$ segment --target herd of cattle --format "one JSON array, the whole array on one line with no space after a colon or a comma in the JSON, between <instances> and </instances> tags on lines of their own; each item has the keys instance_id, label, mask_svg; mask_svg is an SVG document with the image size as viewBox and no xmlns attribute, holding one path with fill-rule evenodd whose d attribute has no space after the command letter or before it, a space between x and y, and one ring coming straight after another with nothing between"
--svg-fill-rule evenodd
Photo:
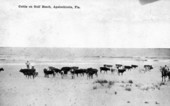
<instances>
[{"instance_id":1,"label":"herd of cattle","mask_svg":"<svg viewBox=\"0 0 170 106\"><path fill-rule=\"evenodd\" d=\"M62 67L61 69L51 66L47 67L49 68L45 68L43 69L44 75L44 77L50 78L49 77L51 74L54 78L56 74L58 75L60 74L63 79L65 75L66 77L68 73L70 73L73 80L75 77L76 76L82 76L87 75L87 78L92 79L95 74L96 78L98 75L98 69L94 68L92 68L82 69L76 66L70 67ZM119 64L114 65L117 67L114 70L113 65L109 65L105 64L101 67L100 68L100 73L105 72L103 73L107 73L109 71L113 73L113 71L114 73L117 69L118 75L123 75L123 74L126 70L130 70L134 69L138 67L138 65L132 65L130 66ZM38 74L38 71L37 73L35 69L21 69L20 72L21 72L27 77L33 76L31 77L35 78ZM150 65L144 65L144 68L148 70L148 69L150 70L154 68Z\"/></svg>"},{"instance_id":2,"label":"herd of cattle","mask_svg":"<svg viewBox=\"0 0 170 106\"><path fill-rule=\"evenodd\" d=\"M58 75L60 74L63 79L65 75L66 77L69 72L74 80L75 76L79 77L77 76L82 76L87 75L87 78L92 79L94 75L97 76L98 76L98 69L94 68L92 68L82 69L76 66L72 67L62 67L61 69L51 66L47 67L49 68L45 68L43 69L44 75L44 77L50 78L49 77L51 74L54 78L56 74ZM134 69L138 67L138 65L128 65L116 64L115 63L115 68L113 68L114 66L113 65L109 65L105 64L103 66L99 68L101 74L102 72L107 73L109 70L112 73L116 71L118 72L118 75L123 75L123 74L125 71ZM24 74L27 78L32 78L30 77L35 78L37 75L38 77L38 71L37 73L35 68L31 69L21 69L20 72ZM152 65L144 65L145 70L149 70L153 69ZM4 69L2 68L0 68L0 71L4 71Z\"/></svg>"},{"instance_id":3,"label":"herd of cattle","mask_svg":"<svg viewBox=\"0 0 170 106\"><path fill-rule=\"evenodd\" d=\"M43 69L44 75L44 77L49 78L49 75L52 75L54 78L56 74L58 75L60 74L63 79L65 75L66 77L68 73L70 73L73 80L75 77L76 76L82 76L87 75L87 78L92 79L95 74L96 78L98 75L98 69L94 68L81 69L81 68L75 66L73 67L62 67L61 69L51 66L47 67L49 68L45 68ZM118 75L124 75L122 74L128 70L132 70L138 68L138 65L129 65L115 64L115 68L113 68L113 65L109 65L105 64L103 66L99 68L101 74L102 72L107 73L109 70L112 73L117 71ZM35 78L37 75L38 77L38 71L37 73L35 68L31 69L20 69L20 72L24 74L27 78L32 78L30 77ZM169 69L165 69L167 68L161 66L160 69L162 76L162 81L165 82L167 77L170 79L170 73ZM153 66L151 65L144 65L144 67L145 71L149 71L153 69ZM2 68L0 68L0 72L5 70Z\"/></svg>"}]
</instances>

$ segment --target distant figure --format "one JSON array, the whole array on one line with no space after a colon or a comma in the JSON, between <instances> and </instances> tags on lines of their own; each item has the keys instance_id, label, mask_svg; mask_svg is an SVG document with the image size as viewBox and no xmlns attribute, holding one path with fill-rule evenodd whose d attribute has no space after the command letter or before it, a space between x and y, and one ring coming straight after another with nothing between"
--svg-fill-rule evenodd
<instances>
[{"instance_id":1,"label":"distant figure","mask_svg":"<svg viewBox=\"0 0 170 106\"><path fill-rule=\"evenodd\" d=\"M28 61L25 63L27 68L28 70L30 67L30 62Z\"/></svg>"},{"instance_id":2,"label":"distant figure","mask_svg":"<svg viewBox=\"0 0 170 106\"><path fill-rule=\"evenodd\" d=\"M166 64L164 68L168 71L169 71L169 68Z\"/></svg>"}]
</instances>

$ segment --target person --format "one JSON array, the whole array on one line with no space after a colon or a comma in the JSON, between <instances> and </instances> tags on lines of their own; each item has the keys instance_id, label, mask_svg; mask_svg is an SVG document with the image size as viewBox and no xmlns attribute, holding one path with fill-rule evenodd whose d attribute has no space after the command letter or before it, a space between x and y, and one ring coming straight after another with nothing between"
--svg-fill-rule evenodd
<instances>
[{"instance_id":1,"label":"person","mask_svg":"<svg viewBox=\"0 0 170 106\"><path fill-rule=\"evenodd\" d=\"M30 62L28 61L27 60L26 65L27 69L31 68L30 67Z\"/></svg>"},{"instance_id":2,"label":"person","mask_svg":"<svg viewBox=\"0 0 170 106\"><path fill-rule=\"evenodd\" d=\"M168 71L169 71L169 68L166 64L164 68Z\"/></svg>"}]
</instances>

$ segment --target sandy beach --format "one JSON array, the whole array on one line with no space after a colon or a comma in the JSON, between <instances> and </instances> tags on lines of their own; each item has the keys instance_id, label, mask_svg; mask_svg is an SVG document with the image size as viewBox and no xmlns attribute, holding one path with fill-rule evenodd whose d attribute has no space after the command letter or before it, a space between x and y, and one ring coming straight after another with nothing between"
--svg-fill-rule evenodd
<instances>
[{"instance_id":1,"label":"sandy beach","mask_svg":"<svg viewBox=\"0 0 170 106\"><path fill-rule=\"evenodd\" d=\"M26 68L25 63L12 63L12 62L0 65L4 68L4 71L0 72L0 105L3 106L126 106L142 106L146 105L153 106L169 106L170 102L168 99L170 96L169 91L170 83L166 82L165 84L161 84L161 79L160 66L169 65L169 60L160 60L156 61L152 60L144 61L139 61L132 59L133 60L127 59L103 59L101 62L100 59L94 61L88 62L87 59L83 61L83 58L80 62L72 62L70 63L66 61L62 63L49 62L49 63L45 62L37 63L31 62L35 65L36 71L40 74L34 79L30 79L26 78L23 74L18 71L22 68ZM118 76L117 72L112 73L110 72L106 73L102 73L98 72L98 77L94 76L94 79L87 79L87 75L83 76L75 77L75 79L71 79L71 75L70 74L62 79L60 74L53 77L51 75L49 79L44 77L43 69L49 66L53 66L59 68L66 66L77 66L81 68L86 68L91 67L99 69L105 63L115 66L116 63L126 64L125 65L135 64L139 65L139 67L130 71L126 71L123 76ZM155 68L150 71L144 73L143 70L144 70L143 65L150 64Z\"/></svg>"}]
</instances>

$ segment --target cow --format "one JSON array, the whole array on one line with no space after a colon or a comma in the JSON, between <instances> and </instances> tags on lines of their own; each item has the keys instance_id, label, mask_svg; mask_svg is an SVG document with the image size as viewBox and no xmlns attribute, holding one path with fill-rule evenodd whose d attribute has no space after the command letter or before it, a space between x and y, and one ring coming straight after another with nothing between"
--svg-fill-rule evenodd
<instances>
[{"instance_id":1,"label":"cow","mask_svg":"<svg viewBox=\"0 0 170 106\"><path fill-rule=\"evenodd\" d=\"M65 72L63 74L67 75L68 72L72 70L72 67L63 67L62 66L61 71Z\"/></svg>"},{"instance_id":2,"label":"cow","mask_svg":"<svg viewBox=\"0 0 170 106\"><path fill-rule=\"evenodd\" d=\"M57 74L61 73L61 70L57 68L50 66L49 65L49 69L57 73Z\"/></svg>"},{"instance_id":3,"label":"cow","mask_svg":"<svg viewBox=\"0 0 170 106\"><path fill-rule=\"evenodd\" d=\"M49 75L53 75L53 77L55 77L55 73L54 70L49 70L51 69L47 70L46 68L43 69L44 73L44 77L50 78L49 77Z\"/></svg>"},{"instance_id":4,"label":"cow","mask_svg":"<svg viewBox=\"0 0 170 106\"><path fill-rule=\"evenodd\" d=\"M132 66L125 66L123 67L127 70L131 70L132 68Z\"/></svg>"},{"instance_id":5,"label":"cow","mask_svg":"<svg viewBox=\"0 0 170 106\"><path fill-rule=\"evenodd\" d=\"M144 65L145 71L149 71L154 68L153 67L152 65L151 65Z\"/></svg>"},{"instance_id":6,"label":"cow","mask_svg":"<svg viewBox=\"0 0 170 106\"><path fill-rule=\"evenodd\" d=\"M68 72L70 72L73 76L74 69L71 67L62 67L61 70L61 77L64 78L62 77L67 76Z\"/></svg>"},{"instance_id":7,"label":"cow","mask_svg":"<svg viewBox=\"0 0 170 106\"><path fill-rule=\"evenodd\" d=\"M118 75L121 75L119 74L123 75L123 74L126 70L123 66L122 68L118 68Z\"/></svg>"},{"instance_id":8,"label":"cow","mask_svg":"<svg viewBox=\"0 0 170 106\"><path fill-rule=\"evenodd\" d=\"M110 68L104 67L100 67L100 74L103 70L106 74L108 70L109 72L110 70Z\"/></svg>"},{"instance_id":9,"label":"cow","mask_svg":"<svg viewBox=\"0 0 170 106\"><path fill-rule=\"evenodd\" d=\"M116 70L112 68L113 66L114 65L109 65L105 64L103 66L110 69L111 73L112 73Z\"/></svg>"},{"instance_id":10,"label":"cow","mask_svg":"<svg viewBox=\"0 0 170 106\"><path fill-rule=\"evenodd\" d=\"M97 78L98 77L98 73L97 75L98 70L94 68L88 68L86 74L87 72L87 78L91 79L89 78L93 79L93 75L95 74Z\"/></svg>"},{"instance_id":11,"label":"cow","mask_svg":"<svg viewBox=\"0 0 170 106\"><path fill-rule=\"evenodd\" d=\"M74 70L78 70L80 68L76 66L72 66L74 67L70 67Z\"/></svg>"},{"instance_id":12,"label":"cow","mask_svg":"<svg viewBox=\"0 0 170 106\"><path fill-rule=\"evenodd\" d=\"M2 68L0 68L0 72L3 71L5 70Z\"/></svg>"},{"instance_id":13,"label":"cow","mask_svg":"<svg viewBox=\"0 0 170 106\"><path fill-rule=\"evenodd\" d=\"M137 68L139 66L137 65L131 65L132 68Z\"/></svg>"},{"instance_id":14,"label":"cow","mask_svg":"<svg viewBox=\"0 0 170 106\"><path fill-rule=\"evenodd\" d=\"M122 64L117 64L115 65L117 69L123 66Z\"/></svg>"},{"instance_id":15,"label":"cow","mask_svg":"<svg viewBox=\"0 0 170 106\"><path fill-rule=\"evenodd\" d=\"M161 76L162 74L161 78L162 76L162 82L166 82L166 78L168 77L170 81L170 71L168 70L164 67L161 67L160 65Z\"/></svg>"},{"instance_id":16,"label":"cow","mask_svg":"<svg viewBox=\"0 0 170 106\"><path fill-rule=\"evenodd\" d=\"M74 70L70 73L75 74L77 75L78 78L78 75L84 76L84 75L87 71L87 69L76 69L78 70Z\"/></svg>"},{"instance_id":17,"label":"cow","mask_svg":"<svg viewBox=\"0 0 170 106\"><path fill-rule=\"evenodd\" d=\"M20 72L24 74L27 78L31 78L32 75L33 79L38 75L38 71L37 73L35 69L20 69Z\"/></svg>"}]
</instances>

